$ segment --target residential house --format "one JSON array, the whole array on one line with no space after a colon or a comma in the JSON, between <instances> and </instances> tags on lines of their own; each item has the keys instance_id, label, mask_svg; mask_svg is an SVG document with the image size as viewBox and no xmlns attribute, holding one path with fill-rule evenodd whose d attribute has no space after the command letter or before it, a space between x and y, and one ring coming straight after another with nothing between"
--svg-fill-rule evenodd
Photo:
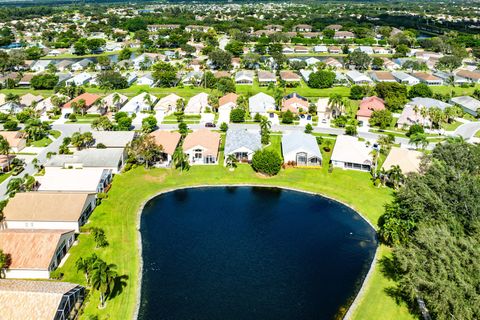
<instances>
[{"instance_id":1,"label":"residential house","mask_svg":"<svg viewBox=\"0 0 480 320\"><path fill-rule=\"evenodd\" d=\"M176 111L178 101L182 99L181 97L173 93L172 93L160 99L154 107L155 112L161 112L165 115L168 115Z\"/></svg>"},{"instance_id":2,"label":"residential house","mask_svg":"<svg viewBox=\"0 0 480 320\"><path fill-rule=\"evenodd\" d=\"M134 139L135 135L135 131L92 131L92 135L94 140L92 147L97 148L100 144L108 149L113 148L119 148L124 149L127 145L129 143Z\"/></svg>"},{"instance_id":3,"label":"residential house","mask_svg":"<svg viewBox=\"0 0 480 320\"><path fill-rule=\"evenodd\" d=\"M358 49L358 51L365 53L369 55L375 54L374 53L374 51L372 47L368 46L359 46Z\"/></svg>"},{"instance_id":4,"label":"residential house","mask_svg":"<svg viewBox=\"0 0 480 320\"><path fill-rule=\"evenodd\" d=\"M252 117L256 114L265 115L270 111L274 111L276 109L275 106L275 99L269 95L266 94L262 92L259 93L249 98L249 111Z\"/></svg>"},{"instance_id":5,"label":"residential house","mask_svg":"<svg viewBox=\"0 0 480 320\"><path fill-rule=\"evenodd\" d=\"M413 98L409 103L408 101L407 105L417 106L420 109L424 107L428 109L433 108L438 108L442 110L442 111L449 107L452 107L452 105L436 99L431 98L415 97L417 98Z\"/></svg>"},{"instance_id":6,"label":"residential house","mask_svg":"<svg viewBox=\"0 0 480 320\"><path fill-rule=\"evenodd\" d=\"M65 282L53 281L5 280L0 281L0 307L3 319L55 319L62 320L69 319L69 315L75 318L78 313L85 296L85 288L79 285Z\"/></svg>"},{"instance_id":7,"label":"residential house","mask_svg":"<svg viewBox=\"0 0 480 320\"><path fill-rule=\"evenodd\" d=\"M403 109L401 114L397 121L396 126L400 128L406 129L412 125L417 124L424 126L430 126L431 122L428 115L424 117L420 111L420 107L412 105L406 105Z\"/></svg>"},{"instance_id":8,"label":"residential house","mask_svg":"<svg viewBox=\"0 0 480 320\"><path fill-rule=\"evenodd\" d=\"M443 80L440 78L431 74L423 72L416 72L412 74L412 76L418 79L422 83L424 83L428 85L441 85L443 84Z\"/></svg>"},{"instance_id":9,"label":"residential house","mask_svg":"<svg viewBox=\"0 0 480 320\"><path fill-rule=\"evenodd\" d=\"M112 177L112 172L110 169L96 168L68 169L56 167L46 167L44 176L38 176L37 180L40 184L38 188L38 192L70 192L97 193L105 192L111 181Z\"/></svg>"},{"instance_id":10,"label":"residential house","mask_svg":"<svg viewBox=\"0 0 480 320\"><path fill-rule=\"evenodd\" d=\"M209 129L201 129L196 131L195 131L188 134L185 139L182 146L184 152L187 156L190 164L194 165L201 164L218 164L218 152L220 144L220 133L208 130Z\"/></svg>"},{"instance_id":11,"label":"residential house","mask_svg":"<svg viewBox=\"0 0 480 320\"><path fill-rule=\"evenodd\" d=\"M155 62L159 60L163 60L162 57L164 57L160 54L152 53L144 53L134 58L132 61L133 68L136 70L144 70L150 68Z\"/></svg>"},{"instance_id":12,"label":"residential house","mask_svg":"<svg viewBox=\"0 0 480 320\"><path fill-rule=\"evenodd\" d=\"M339 69L343 67L343 64L341 62L334 58L330 57L328 57L324 62L327 67L330 67L335 69Z\"/></svg>"},{"instance_id":13,"label":"residential house","mask_svg":"<svg viewBox=\"0 0 480 320\"><path fill-rule=\"evenodd\" d=\"M49 159L47 161L44 166L50 168L78 169L89 168L95 168L108 169L114 174L119 173L123 167L127 159L127 154L125 149L119 148L89 148L77 151L72 154L64 154L54 155Z\"/></svg>"},{"instance_id":14,"label":"residential house","mask_svg":"<svg viewBox=\"0 0 480 320\"><path fill-rule=\"evenodd\" d=\"M357 85L366 84L371 84L373 83L372 79L371 79L362 73L356 70L349 70L351 71L347 71L346 75L349 80L353 83Z\"/></svg>"},{"instance_id":15,"label":"residential house","mask_svg":"<svg viewBox=\"0 0 480 320\"><path fill-rule=\"evenodd\" d=\"M4 209L4 223L7 229L33 229L56 230L75 230L78 234L80 231L80 227L85 224L96 205L96 199L95 194L84 193L42 192L21 192L11 198Z\"/></svg>"},{"instance_id":16,"label":"residential house","mask_svg":"<svg viewBox=\"0 0 480 320\"><path fill-rule=\"evenodd\" d=\"M327 46L323 45L316 45L315 47L314 45L313 51L316 53L327 53L328 51L328 50Z\"/></svg>"},{"instance_id":17,"label":"residential house","mask_svg":"<svg viewBox=\"0 0 480 320\"><path fill-rule=\"evenodd\" d=\"M273 73L268 71L260 70L258 72L258 81L261 86L263 85L267 85L271 83L275 84L277 80L276 79L276 75Z\"/></svg>"},{"instance_id":18,"label":"residential house","mask_svg":"<svg viewBox=\"0 0 480 320\"><path fill-rule=\"evenodd\" d=\"M234 57L233 57L231 61L231 62L233 69L239 69L241 67L241 63L240 58Z\"/></svg>"},{"instance_id":19,"label":"residential house","mask_svg":"<svg viewBox=\"0 0 480 320\"><path fill-rule=\"evenodd\" d=\"M252 85L254 81L254 71L250 70L240 70L242 71L238 71L235 75L235 83L238 84L247 84Z\"/></svg>"},{"instance_id":20,"label":"residential house","mask_svg":"<svg viewBox=\"0 0 480 320\"><path fill-rule=\"evenodd\" d=\"M92 75L88 73L84 72L81 73L76 75L66 80L65 83L66 85L70 85L81 86L88 83L88 82L92 80Z\"/></svg>"},{"instance_id":21,"label":"residential house","mask_svg":"<svg viewBox=\"0 0 480 320\"><path fill-rule=\"evenodd\" d=\"M342 25L336 24L331 24L333 25L329 25L324 28L327 29L328 29L336 31L340 31L342 29Z\"/></svg>"},{"instance_id":22,"label":"residential house","mask_svg":"<svg viewBox=\"0 0 480 320\"><path fill-rule=\"evenodd\" d=\"M446 84L452 84L460 86L469 84L470 82L469 80L451 73L446 72L437 70L432 74L435 76L439 78Z\"/></svg>"},{"instance_id":23,"label":"residential house","mask_svg":"<svg viewBox=\"0 0 480 320\"><path fill-rule=\"evenodd\" d=\"M282 53L285 54L291 54L295 53L295 52L294 48L293 48L286 46L284 48L283 46Z\"/></svg>"},{"instance_id":24,"label":"residential house","mask_svg":"<svg viewBox=\"0 0 480 320\"><path fill-rule=\"evenodd\" d=\"M151 136L154 138L156 145L161 146L162 148L162 153L159 162L166 165L166 166L170 166L172 159L174 153L180 141L181 136L180 133L163 130L157 130L149 134Z\"/></svg>"},{"instance_id":25,"label":"residential house","mask_svg":"<svg viewBox=\"0 0 480 320\"><path fill-rule=\"evenodd\" d=\"M294 52L296 53L303 54L307 54L309 51L309 49L305 46L296 45L295 47L294 45Z\"/></svg>"},{"instance_id":26,"label":"residential house","mask_svg":"<svg viewBox=\"0 0 480 320\"><path fill-rule=\"evenodd\" d=\"M218 123L229 123L231 110L237 107L237 101L239 96L237 94L233 93L229 93L218 99L220 100L219 101L219 105L218 112L219 115L218 119Z\"/></svg>"},{"instance_id":27,"label":"residential house","mask_svg":"<svg viewBox=\"0 0 480 320\"><path fill-rule=\"evenodd\" d=\"M216 71L215 70L214 75L216 79L227 78L231 78L231 73L227 71L223 71L219 70L221 71Z\"/></svg>"},{"instance_id":28,"label":"residential house","mask_svg":"<svg viewBox=\"0 0 480 320\"><path fill-rule=\"evenodd\" d=\"M383 66L386 69L391 71L396 70L401 68L401 66L389 59L385 57L381 57L382 60L384 61Z\"/></svg>"},{"instance_id":29,"label":"residential house","mask_svg":"<svg viewBox=\"0 0 480 320\"><path fill-rule=\"evenodd\" d=\"M2 136L9 143L11 152L17 153L24 149L26 146L26 135L24 132L18 131L0 131L0 136Z\"/></svg>"},{"instance_id":30,"label":"residential house","mask_svg":"<svg viewBox=\"0 0 480 320\"><path fill-rule=\"evenodd\" d=\"M69 60L60 60L59 62L55 64L56 69L61 72L67 71L67 70L71 68L71 67L74 63L73 61Z\"/></svg>"},{"instance_id":31,"label":"residential house","mask_svg":"<svg viewBox=\"0 0 480 320\"><path fill-rule=\"evenodd\" d=\"M52 60L37 60L37 61L33 63L33 64L30 68L31 70L36 72L38 73L45 72L48 68L48 67L52 62Z\"/></svg>"},{"instance_id":32,"label":"residential house","mask_svg":"<svg viewBox=\"0 0 480 320\"><path fill-rule=\"evenodd\" d=\"M450 103L457 105L466 113L467 113L475 117L477 117L479 113L480 105L480 101L476 99L469 96L458 96L460 97L455 97L450 99Z\"/></svg>"},{"instance_id":33,"label":"residential house","mask_svg":"<svg viewBox=\"0 0 480 320\"><path fill-rule=\"evenodd\" d=\"M390 71L373 71L369 74L371 78L371 79L376 82L397 82L397 81Z\"/></svg>"},{"instance_id":34,"label":"residential house","mask_svg":"<svg viewBox=\"0 0 480 320\"><path fill-rule=\"evenodd\" d=\"M322 61L314 57L310 57L306 59L305 60L305 61L308 66L315 65L320 62Z\"/></svg>"},{"instance_id":35,"label":"residential house","mask_svg":"<svg viewBox=\"0 0 480 320\"><path fill-rule=\"evenodd\" d=\"M34 95L30 93L24 94L26 95L21 96L19 101L21 106L24 107L33 107L37 104L44 99L41 95Z\"/></svg>"},{"instance_id":36,"label":"residential house","mask_svg":"<svg viewBox=\"0 0 480 320\"><path fill-rule=\"evenodd\" d=\"M329 53L334 54L340 54L342 53L342 49L340 47L336 46L329 46L328 49Z\"/></svg>"},{"instance_id":37,"label":"residential house","mask_svg":"<svg viewBox=\"0 0 480 320\"><path fill-rule=\"evenodd\" d=\"M186 114L199 114L205 112L205 109L211 107L209 103L208 97L209 97L207 93L202 92L192 97L188 102L184 110L185 115Z\"/></svg>"},{"instance_id":38,"label":"residential house","mask_svg":"<svg viewBox=\"0 0 480 320\"><path fill-rule=\"evenodd\" d=\"M355 38L355 34L349 31L336 31L333 38L335 40L344 40L351 39Z\"/></svg>"},{"instance_id":39,"label":"residential house","mask_svg":"<svg viewBox=\"0 0 480 320\"><path fill-rule=\"evenodd\" d=\"M193 85L198 86L202 83L204 76L204 72L202 71L190 71L192 72L188 72L183 79L182 82L185 85Z\"/></svg>"},{"instance_id":40,"label":"residential house","mask_svg":"<svg viewBox=\"0 0 480 320\"><path fill-rule=\"evenodd\" d=\"M91 93L84 93L64 104L64 105L62 109L62 112L64 115L68 113L72 113L74 111L73 108L72 104L80 103L78 102L82 100L83 100L85 106L84 110L88 110L91 107L101 98L99 95Z\"/></svg>"},{"instance_id":41,"label":"residential house","mask_svg":"<svg viewBox=\"0 0 480 320\"><path fill-rule=\"evenodd\" d=\"M12 101L7 101L7 102L1 105L0 106L0 111L1 113L12 114L16 114L22 111L23 109L23 108L19 103Z\"/></svg>"},{"instance_id":42,"label":"residential house","mask_svg":"<svg viewBox=\"0 0 480 320\"><path fill-rule=\"evenodd\" d=\"M146 85L152 87L153 87L155 83L155 79L153 77L151 73L147 73L137 79L137 84L140 85Z\"/></svg>"},{"instance_id":43,"label":"residential house","mask_svg":"<svg viewBox=\"0 0 480 320\"><path fill-rule=\"evenodd\" d=\"M35 74L29 73L25 73L20 79L17 84L20 87L30 87L32 78L36 75Z\"/></svg>"},{"instance_id":44,"label":"residential house","mask_svg":"<svg viewBox=\"0 0 480 320\"><path fill-rule=\"evenodd\" d=\"M70 68L74 71L81 71L87 69L90 65L94 63L92 60L88 59L83 59L81 60L76 62L72 64Z\"/></svg>"},{"instance_id":45,"label":"residential house","mask_svg":"<svg viewBox=\"0 0 480 320\"><path fill-rule=\"evenodd\" d=\"M420 80L404 72L400 71L395 71L391 73L393 76L399 83L412 86L417 84L420 83Z\"/></svg>"},{"instance_id":46,"label":"residential house","mask_svg":"<svg viewBox=\"0 0 480 320\"><path fill-rule=\"evenodd\" d=\"M385 110L385 104L384 100L375 96L370 96L372 97L365 97L360 103L359 109L358 109L356 117L358 121L362 122L364 125L368 125L370 119L374 111L378 111Z\"/></svg>"},{"instance_id":47,"label":"residential house","mask_svg":"<svg viewBox=\"0 0 480 320\"><path fill-rule=\"evenodd\" d=\"M301 79L300 76L292 71L291 71L284 70L280 71L280 79L288 83L300 83Z\"/></svg>"},{"instance_id":48,"label":"residential house","mask_svg":"<svg viewBox=\"0 0 480 320\"><path fill-rule=\"evenodd\" d=\"M466 79L473 83L475 83L479 84L480 82L480 71L476 70L475 71L465 70L460 70L455 74L458 76Z\"/></svg>"},{"instance_id":49,"label":"residential house","mask_svg":"<svg viewBox=\"0 0 480 320\"><path fill-rule=\"evenodd\" d=\"M157 32L161 30L172 30L180 28L180 25L178 24L156 24L152 25L148 25L147 28L149 32Z\"/></svg>"},{"instance_id":50,"label":"residential house","mask_svg":"<svg viewBox=\"0 0 480 320\"><path fill-rule=\"evenodd\" d=\"M301 111L305 112L308 111L309 105L308 99L299 95L296 93L291 93L283 98L281 104L282 104L281 111L285 113L288 109L291 113L297 114Z\"/></svg>"},{"instance_id":51,"label":"residential house","mask_svg":"<svg viewBox=\"0 0 480 320\"><path fill-rule=\"evenodd\" d=\"M311 25L303 24L299 24L295 26L294 25L293 30L295 32L312 32L313 28Z\"/></svg>"},{"instance_id":52,"label":"residential house","mask_svg":"<svg viewBox=\"0 0 480 320\"><path fill-rule=\"evenodd\" d=\"M282 135L282 151L284 163L289 164L294 164L298 166L318 166L322 164L322 156L315 136L298 131L292 131L291 133Z\"/></svg>"},{"instance_id":53,"label":"residential house","mask_svg":"<svg viewBox=\"0 0 480 320\"><path fill-rule=\"evenodd\" d=\"M188 25L185 27L185 31L189 32L196 31L203 32L207 32L210 28L209 26L193 25Z\"/></svg>"},{"instance_id":54,"label":"residential house","mask_svg":"<svg viewBox=\"0 0 480 320\"><path fill-rule=\"evenodd\" d=\"M377 47L379 46L371 48L373 49L373 53L376 54L390 54L391 52L391 50L385 47Z\"/></svg>"},{"instance_id":55,"label":"residential house","mask_svg":"<svg viewBox=\"0 0 480 320\"><path fill-rule=\"evenodd\" d=\"M407 174L413 172L418 173L420 170L420 166L423 155L423 153L415 150L403 149L405 148L392 147L389 153L382 166L386 171L390 170L393 166L399 166L403 174Z\"/></svg>"},{"instance_id":56,"label":"residential house","mask_svg":"<svg viewBox=\"0 0 480 320\"><path fill-rule=\"evenodd\" d=\"M154 106L156 101L157 101L157 97L151 94L144 92L142 92L142 93L134 97L127 102L120 110L120 111L128 113L129 115L136 114L142 111L150 111L152 110L152 106Z\"/></svg>"},{"instance_id":57,"label":"residential house","mask_svg":"<svg viewBox=\"0 0 480 320\"><path fill-rule=\"evenodd\" d=\"M279 25L267 25L265 28L266 30L276 32L281 32L283 30L283 26Z\"/></svg>"},{"instance_id":58,"label":"residential house","mask_svg":"<svg viewBox=\"0 0 480 320\"><path fill-rule=\"evenodd\" d=\"M262 147L260 131L258 130L236 129L229 129L227 132L224 151L225 155L225 165L227 160L228 156L233 154L238 161L243 162L250 162L255 152L261 149Z\"/></svg>"},{"instance_id":59,"label":"residential house","mask_svg":"<svg viewBox=\"0 0 480 320\"><path fill-rule=\"evenodd\" d=\"M128 97L124 95L115 92L110 94L102 99L103 103L103 104L107 110L113 111L115 112L121 109L124 104L128 101Z\"/></svg>"},{"instance_id":60,"label":"residential house","mask_svg":"<svg viewBox=\"0 0 480 320\"><path fill-rule=\"evenodd\" d=\"M75 240L75 230L63 230L5 229L0 231L0 250L9 255L11 261L8 268L5 271L5 278L38 279L50 279L50 272L55 270L65 256ZM31 309L29 315L31 316L33 311ZM2 309L2 318L4 314Z\"/></svg>"},{"instance_id":61,"label":"residential house","mask_svg":"<svg viewBox=\"0 0 480 320\"><path fill-rule=\"evenodd\" d=\"M373 164L371 155L372 147L364 141L361 141L356 137L344 135L339 135L336 140L331 159L332 166L338 168L349 169L369 172Z\"/></svg>"},{"instance_id":62,"label":"residential house","mask_svg":"<svg viewBox=\"0 0 480 320\"><path fill-rule=\"evenodd\" d=\"M306 83L308 83L310 75L314 72L311 70L301 69L299 72L301 76Z\"/></svg>"}]
</instances>

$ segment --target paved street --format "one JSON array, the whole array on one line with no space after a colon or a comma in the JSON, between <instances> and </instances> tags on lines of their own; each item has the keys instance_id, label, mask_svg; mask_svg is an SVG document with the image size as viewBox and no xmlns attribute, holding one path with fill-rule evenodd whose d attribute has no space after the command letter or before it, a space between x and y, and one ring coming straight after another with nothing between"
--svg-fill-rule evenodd
<instances>
[{"instance_id":1,"label":"paved street","mask_svg":"<svg viewBox=\"0 0 480 320\"><path fill-rule=\"evenodd\" d=\"M473 138L476 133L476 132L480 130L480 122L469 122L461 125L454 131L454 135L457 135L467 139Z\"/></svg>"}]
</instances>

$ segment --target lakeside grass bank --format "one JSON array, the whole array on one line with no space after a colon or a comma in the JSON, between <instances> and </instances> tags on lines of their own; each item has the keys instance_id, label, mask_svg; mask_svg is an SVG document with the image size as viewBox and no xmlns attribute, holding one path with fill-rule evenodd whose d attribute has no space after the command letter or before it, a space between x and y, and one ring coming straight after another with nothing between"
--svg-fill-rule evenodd
<instances>
[{"instance_id":1,"label":"lakeside grass bank","mask_svg":"<svg viewBox=\"0 0 480 320\"><path fill-rule=\"evenodd\" d=\"M145 201L158 193L177 188L204 185L221 185L236 184L265 185L299 189L324 195L345 203L359 212L375 226L383 210L383 205L391 200L391 190L386 188L376 188L372 184L368 173L351 171L335 170L329 174L327 168L317 169L283 169L278 176L266 178L257 174L247 165L240 165L233 173L219 164L214 166L194 166L187 173L168 169L152 169L136 168L126 173L115 176L113 184L108 196L93 212L87 227L97 226L104 229L110 246L96 250L92 235L80 233L78 245L71 248L69 257L65 264L59 271L65 273L63 280L82 284L86 282L83 274L76 272L75 263L78 257L84 257L95 253L104 260L117 265L118 274L123 277L122 283L117 283L114 292L105 309L98 310L98 293L93 293L86 302L82 319L87 319L92 315L98 315L100 319L127 319L133 316L137 301L137 291L140 285L138 272L140 263L139 249L137 245L137 215L141 206ZM363 297L354 314L354 319L414 319L404 305L397 305L393 298L388 295L384 289L392 285L382 274L378 267L368 283ZM385 304L385 308L374 308ZM379 259L385 254L382 250Z\"/></svg>"}]
</instances>

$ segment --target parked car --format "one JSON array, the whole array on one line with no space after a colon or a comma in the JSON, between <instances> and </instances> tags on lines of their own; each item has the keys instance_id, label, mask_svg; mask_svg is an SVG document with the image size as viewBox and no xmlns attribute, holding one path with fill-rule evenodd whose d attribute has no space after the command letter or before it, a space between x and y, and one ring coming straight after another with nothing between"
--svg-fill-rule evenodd
<instances>
[{"instance_id":1,"label":"parked car","mask_svg":"<svg viewBox=\"0 0 480 320\"><path fill-rule=\"evenodd\" d=\"M206 124L205 122L205 127L210 128L215 128L216 126L214 123L208 122Z\"/></svg>"}]
</instances>

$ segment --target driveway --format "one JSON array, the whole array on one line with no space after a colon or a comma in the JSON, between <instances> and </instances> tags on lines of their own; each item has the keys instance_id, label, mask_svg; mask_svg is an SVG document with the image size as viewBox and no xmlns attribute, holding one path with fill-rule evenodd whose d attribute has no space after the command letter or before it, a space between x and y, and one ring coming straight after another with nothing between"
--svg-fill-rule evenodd
<instances>
[{"instance_id":1,"label":"driveway","mask_svg":"<svg viewBox=\"0 0 480 320\"><path fill-rule=\"evenodd\" d=\"M465 123L461 125L454 131L453 135L456 136L460 136L464 138L465 139L469 139L473 137L476 133L476 132L480 130L480 122L468 122L470 123Z\"/></svg>"}]
</instances>

